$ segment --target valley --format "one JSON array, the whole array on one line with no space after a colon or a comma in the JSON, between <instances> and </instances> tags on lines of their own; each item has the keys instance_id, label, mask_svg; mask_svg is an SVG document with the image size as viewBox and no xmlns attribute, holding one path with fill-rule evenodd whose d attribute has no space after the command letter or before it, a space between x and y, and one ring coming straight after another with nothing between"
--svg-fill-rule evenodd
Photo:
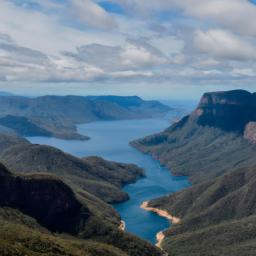
<instances>
[{"instance_id":1,"label":"valley","mask_svg":"<svg viewBox=\"0 0 256 256\"><path fill-rule=\"evenodd\" d=\"M111 121L98 122L80 125L78 127L79 133L89 135L91 139L88 141L70 141L53 138L41 137L29 137L30 142L37 144L44 144L54 146L74 155L79 156L88 156L97 155L103 157L108 160L126 163L132 163L144 169L145 173L145 177L136 181L136 183L125 185L123 191L129 195L129 200L118 204L113 205L125 222L126 231L130 232L155 244L156 242L156 234L161 230L169 227L169 221L153 213L147 212L140 208L142 202L165 194L178 191L190 185L186 177L178 177L172 176L170 172L149 156L141 153L128 144L132 140L155 132L160 131L168 126L171 120L175 120L181 113L178 111L172 111L164 118L158 118L141 120Z\"/></svg>"},{"instance_id":2,"label":"valley","mask_svg":"<svg viewBox=\"0 0 256 256\"><path fill-rule=\"evenodd\" d=\"M67 205L74 204L78 206L74 224L70 224L75 230L68 231L74 238L91 239L95 242L102 242L115 247L111 249L113 253L118 250L129 255L150 255L191 256L208 255L215 256L223 255L238 256L242 251L252 256L256 246L254 233L256 208L255 185L256 148L255 141L255 95L242 90L208 93L204 94L194 112L190 105L184 105L182 109L174 108L166 116L129 120L105 120L76 125L77 132L82 136L89 136L90 140L69 140L46 135L21 137L6 128L1 131L0 161L4 164L2 175L11 185L18 188L18 184L31 184L43 182L49 183L46 194L50 191L51 183L65 184L66 190L75 195ZM2 201L2 220L13 226L13 215L19 215L20 219L27 218L20 214L27 214L41 226L35 228L38 236L42 228L53 229L43 218L25 205L19 205L15 198L20 195L13 193L13 201ZM136 244L135 248L125 248L123 242L132 240ZM16 208L18 212L10 211L4 207ZM122 236L117 240L111 239L118 234ZM28 201L33 201L28 189ZM5 120L13 122L12 117L6 117ZM11 218L10 222L5 218L8 214ZM152 245L156 244L162 251ZM3 193L8 193L8 187ZM63 228L61 222L58 228ZM203 242L198 245L198 240Z\"/></svg>"}]
</instances>

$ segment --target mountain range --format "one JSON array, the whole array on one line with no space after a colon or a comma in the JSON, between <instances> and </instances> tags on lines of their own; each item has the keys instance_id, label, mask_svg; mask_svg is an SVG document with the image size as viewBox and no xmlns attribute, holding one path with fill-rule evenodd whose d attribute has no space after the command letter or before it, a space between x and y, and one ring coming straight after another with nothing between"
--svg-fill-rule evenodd
<instances>
[{"instance_id":1,"label":"mountain range","mask_svg":"<svg viewBox=\"0 0 256 256\"><path fill-rule=\"evenodd\" d=\"M16 96L0 96L0 125L8 128L22 136L51 136L66 139L74 139L85 140L89 137L77 133L76 126L78 124L86 123L94 121L112 120L135 119L149 118L163 115L167 113L171 108L156 101L145 101L136 96L89 96L85 97L81 96L46 96L31 98Z\"/></svg>"},{"instance_id":2,"label":"mountain range","mask_svg":"<svg viewBox=\"0 0 256 256\"><path fill-rule=\"evenodd\" d=\"M162 255L161 251L151 244L125 232L119 215L110 204L123 202L129 199L129 195L121 190L123 186L145 176L144 170L133 164L125 164L108 161L96 156L78 158L53 147L30 143L24 136L51 136L68 139L79 139L84 140L89 138L76 132L76 124L102 120L139 119L164 115L170 108L156 101L145 101L138 97L100 96L90 96L86 97L74 96L47 96L32 98L11 95L2 93L0 97L0 221L0 255L19 255L23 256L48 255L92 256L97 255L130 255L134 256L141 255Z\"/></svg>"},{"instance_id":3,"label":"mountain range","mask_svg":"<svg viewBox=\"0 0 256 256\"><path fill-rule=\"evenodd\" d=\"M165 165L176 175L187 175L192 183L191 187L179 192L149 201L148 206L165 211L172 216L181 219L180 223L173 225L167 230L163 232L164 238L161 242L161 247L172 256L200 256L206 255L217 256L255 255L256 247L256 188L255 184L256 164L255 126L256 100L256 94L241 90L207 93L203 95L197 107L190 115L186 116L161 133L149 136L130 143L136 148L151 155Z\"/></svg>"},{"instance_id":4,"label":"mountain range","mask_svg":"<svg viewBox=\"0 0 256 256\"><path fill-rule=\"evenodd\" d=\"M162 251L147 242L121 230L121 218L109 203L122 202L129 199L129 195L121 190L123 186L145 176L144 171L133 164L125 164L108 161L96 156L78 158L53 147L34 144L22 137L34 133L43 136L58 136L48 129L48 120L56 120L55 124L69 123L69 128L85 121L84 100L95 101L104 109L105 113L89 111L86 117L87 121L120 119L123 109L132 114L128 118L141 118L164 114L169 109L156 102L147 103L147 108L141 107L141 100L136 97L123 98L111 96L73 98L73 96L52 98L51 96L36 101L49 103L40 113L41 103L36 103L33 108L25 104L28 98L19 97L24 104L17 107L16 97L5 96L7 105L3 104L3 114L0 119L0 254L5 256L10 255L32 256L37 255L69 255L73 256L118 255L145 256L149 255L190 256L228 256L255 255L256 245L256 94L241 90L205 93L196 108L191 114L184 117L162 132L131 142L134 147L158 160L177 176L187 175L192 183L190 187L176 193L150 200L147 204L148 208L159 210L179 220L164 231L158 244ZM64 104L66 109L62 116L54 119L64 108ZM77 106L77 112L72 114L73 103ZM42 121L43 125L36 121L36 117ZM115 110L117 105L121 112ZM10 103L14 97L14 105ZM150 109L154 109L151 115Z\"/></svg>"}]
</instances>

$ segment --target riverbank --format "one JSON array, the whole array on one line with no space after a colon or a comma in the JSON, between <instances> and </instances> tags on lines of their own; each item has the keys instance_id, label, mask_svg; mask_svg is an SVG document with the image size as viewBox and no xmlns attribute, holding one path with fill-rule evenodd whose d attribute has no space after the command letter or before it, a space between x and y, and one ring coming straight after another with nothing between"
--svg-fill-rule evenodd
<instances>
[{"instance_id":1,"label":"riverbank","mask_svg":"<svg viewBox=\"0 0 256 256\"><path fill-rule=\"evenodd\" d=\"M162 232L164 231L161 231L157 233L156 237L157 241L156 246L161 249L162 249L162 243L165 237L164 233Z\"/></svg>"},{"instance_id":2,"label":"riverbank","mask_svg":"<svg viewBox=\"0 0 256 256\"><path fill-rule=\"evenodd\" d=\"M149 206L149 201L145 201L141 204L140 208L144 209L144 210L153 212L157 214L162 217L166 218L172 222L174 224L179 224L181 221L181 219L177 217L170 215L167 211L152 207ZM165 237L163 231L161 231L157 233L156 237L157 241L156 246L162 249L162 247L161 245Z\"/></svg>"},{"instance_id":3,"label":"riverbank","mask_svg":"<svg viewBox=\"0 0 256 256\"><path fill-rule=\"evenodd\" d=\"M181 220L180 218L170 215L167 211L156 208L155 208L148 206L149 202L150 201L146 201L142 203L140 207L141 208L148 211L154 212L159 215L159 216L164 217L171 221L174 224L179 224Z\"/></svg>"},{"instance_id":4,"label":"riverbank","mask_svg":"<svg viewBox=\"0 0 256 256\"><path fill-rule=\"evenodd\" d=\"M125 221L121 220L119 227L119 230L124 231L125 231L126 225Z\"/></svg>"},{"instance_id":5,"label":"riverbank","mask_svg":"<svg viewBox=\"0 0 256 256\"><path fill-rule=\"evenodd\" d=\"M129 146L129 142L137 138L143 137L149 134L155 133L167 128L170 122L166 119L147 119L149 120L107 121L84 124L78 126L78 132L90 136L91 140L85 141L70 141L44 137L37 137L29 138L32 143L48 145L57 147L68 153L78 157L93 156L97 155L102 157L111 161L136 164L145 170L146 177L137 181L136 183L125 185L123 191L129 194L130 200L120 203L113 204L113 206L118 212L121 217L117 226L119 226L121 219L125 222L125 230L138 236L154 244L157 242L156 237L156 233L169 227L169 221L165 218L163 218L156 214L149 214L140 208L141 203L151 198L157 198L170 193L182 190L190 185L186 177L175 177L163 166L159 165L159 162L152 159L149 155L143 154Z\"/></svg>"}]
</instances>

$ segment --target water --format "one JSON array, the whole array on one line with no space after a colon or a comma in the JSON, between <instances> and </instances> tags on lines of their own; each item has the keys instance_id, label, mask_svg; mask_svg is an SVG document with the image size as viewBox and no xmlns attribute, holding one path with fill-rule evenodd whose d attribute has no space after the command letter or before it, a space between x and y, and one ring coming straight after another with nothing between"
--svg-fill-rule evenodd
<instances>
[{"instance_id":1,"label":"water","mask_svg":"<svg viewBox=\"0 0 256 256\"><path fill-rule=\"evenodd\" d=\"M91 136L91 140L87 141L70 141L53 138L41 137L29 137L28 139L33 143L49 145L59 148L66 152L70 153L79 157L84 156L98 155L110 160L128 163L133 163L145 169L147 177L139 180L136 183L125 186L124 189L130 196L130 200L123 203L114 205L115 209L119 212L122 218L126 223L126 230L138 236L154 243L156 242L156 233L169 227L169 221L153 213L140 209L140 205L144 201L177 191L189 186L188 178L182 177L175 177L165 168L160 165L158 161L153 160L150 156L141 153L130 146L129 142L137 138L143 137L147 135L161 131L170 125L170 119L175 118L182 113L172 112L166 118L158 119L98 122L80 125L78 127L78 131L83 134Z\"/></svg>"}]
</instances>

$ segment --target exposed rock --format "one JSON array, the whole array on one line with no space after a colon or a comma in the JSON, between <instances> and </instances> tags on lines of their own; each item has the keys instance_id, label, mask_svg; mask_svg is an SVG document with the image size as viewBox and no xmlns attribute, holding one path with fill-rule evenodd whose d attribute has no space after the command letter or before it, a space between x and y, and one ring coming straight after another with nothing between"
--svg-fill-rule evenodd
<instances>
[{"instance_id":1,"label":"exposed rock","mask_svg":"<svg viewBox=\"0 0 256 256\"><path fill-rule=\"evenodd\" d=\"M249 122L255 120L256 110L255 106L256 104L255 95L243 90L234 90L236 91L208 93L204 94L198 106L193 113L181 119L179 122L175 123L164 131L132 142L133 146L146 153L150 153L155 158L168 167L175 175L189 175L191 181L196 183L216 177L234 168L242 167L255 164L256 162L256 149L254 145L243 138L245 125Z\"/></svg>"},{"instance_id":2,"label":"exposed rock","mask_svg":"<svg viewBox=\"0 0 256 256\"><path fill-rule=\"evenodd\" d=\"M202 256L206 255L217 256L229 256L254 255L256 248L256 189L256 149L255 145L256 139L256 95L242 90L237 90L228 92L206 93L193 113L174 124L163 132L133 142L132 145L144 152L150 154L168 167L175 175L188 175L193 183L197 184L185 190L150 201L146 206L150 209L160 209L165 213L174 215L182 219L179 225L174 225L169 229L158 234L160 243L158 244L171 255L194 256Z\"/></svg>"},{"instance_id":3,"label":"exposed rock","mask_svg":"<svg viewBox=\"0 0 256 256\"><path fill-rule=\"evenodd\" d=\"M155 256L162 256L161 251L149 243L129 234L119 230L118 225L114 225L107 219L99 217L105 214L98 215L96 211L92 212L87 205L88 201L74 193L70 187L55 177L44 174L30 175L15 175L11 173L0 163L0 255L26 255L30 256L37 255L99 255L110 256L108 255ZM88 251L88 244L95 245ZM106 211L104 207L97 210ZM57 232L55 235L48 231ZM68 233L68 235L60 234L58 233Z\"/></svg>"},{"instance_id":4,"label":"exposed rock","mask_svg":"<svg viewBox=\"0 0 256 256\"><path fill-rule=\"evenodd\" d=\"M246 126L244 133L244 138L248 140L253 143L256 143L256 122L249 122Z\"/></svg>"},{"instance_id":5,"label":"exposed rock","mask_svg":"<svg viewBox=\"0 0 256 256\"><path fill-rule=\"evenodd\" d=\"M215 127L220 128L226 131L232 131L236 132L243 133L246 124L250 121L256 120L256 95L243 90L235 90L233 91L221 92L207 93L203 95L197 108L193 113L191 117L196 117L199 125L207 126L211 126Z\"/></svg>"},{"instance_id":6,"label":"exposed rock","mask_svg":"<svg viewBox=\"0 0 256 256\"><path fill-rule=\"evenodd\" d=\"M13 176L4 166L0 165L0 207L8 207L15 208L28 215L36 219L41 224L52 231L62 232L66 232L74 234L78 232L78 229L81 222L85 222L90 216L89 210L84 207L76 198L72 190L66 185L63 182L52 177L43 175L39 176L31 175L33 176Z\"/></svg>"}]
</instances>

